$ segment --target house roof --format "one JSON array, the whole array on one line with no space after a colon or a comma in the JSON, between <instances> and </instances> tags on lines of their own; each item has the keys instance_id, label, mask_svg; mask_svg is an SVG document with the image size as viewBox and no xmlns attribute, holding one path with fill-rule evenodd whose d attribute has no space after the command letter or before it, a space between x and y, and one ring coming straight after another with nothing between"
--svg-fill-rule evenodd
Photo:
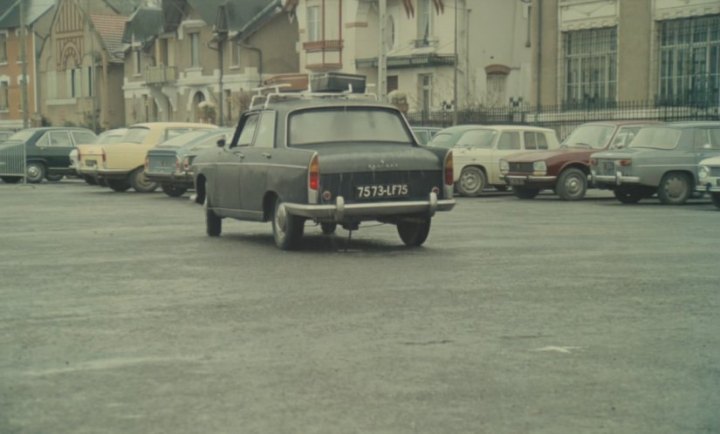
<instances>
[{"instance_id":1,"label":"house roof","mask_svg":"<svg viewBox=\"0 0 720 434\"><path fill-rule=\"evenodd\" d=\"M121 15L128 16L132 14L141 4L143 0L105 0L106 3Z\"/></svg>"},{"instance_id":2,"label":"house roof","mask_svg":"<svg viewBox=\"0 0 720 434\"><path fill-rule=\"evenodd\" d=\"M20 27L19 4L21 3L17 0L0 0L0 29L11 29ZM55 0L23 0L26 7L26 24L31 25L46 13L52 9L55 4Z\"/></svg>"},{"instance_id":3,"label":"house roof","mask_svg":"<svg viewBox=\"0 0 720 434\"><path fill-rule=\"evenodd\" d=\"M200 13L203 20L209 24L215 25L216 29L220 29L232 32L237 32L240 38L247 36L254 31L269 19L273 17L278 11L282 10L283 0L187 0L190 6Z\"/></svg>"},{"instance_id":4,"label":"house roof","mask_svg":"<svg viewBox=\"0 0 720 434\"><path fill-rule=\"evenodd\" d=\"M130 43L134 41L139 42L144 44L150 41L158 35L164 32L165 25L164 16L162 9L156 8L145 8L144 7L136 10L128 20L122 38L122 43Z\"/></svg>"},{"instance_id":5,"label":"house roof","mask_svg":"<svg viewBox=\"0 0 720 434\"><path fill-rule=\"evenodd\" d=\"M123 45L123 35L127 18L120 15L108 15L90 14L90 18L95 29L101 38L105 47L110 57L110 61L122 62L124 60Z\"/></svg>"}]
</instances>

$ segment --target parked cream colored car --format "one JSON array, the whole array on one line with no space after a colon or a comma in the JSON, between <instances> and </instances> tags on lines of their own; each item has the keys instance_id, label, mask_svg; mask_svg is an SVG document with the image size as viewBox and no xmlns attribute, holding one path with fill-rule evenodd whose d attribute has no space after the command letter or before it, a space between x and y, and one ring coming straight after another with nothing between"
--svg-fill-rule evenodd
<instances>
[{"instance_id":1,"label":"parked cream colored car","mask_svg":"<svg viewBox=\"0 0 720 434\"><path fill-rule=\"evenodd\" d=\"M555 130L529 126L505 125L461 125L447 128L437 133L428 145L453 149L455 187L459 194L465 196L477 196L488 186L493 186L499 190L505 190L507 186L500 170L500 160L514 153L533 151L541 151L560 148Z\"/></svg>"},{"instance_id":2,"label":"parked cream colored car","mask_svg":"<svg viewBox=\"0 0 720 434\"><path fill-rule=\"evenodd\" d=\"M147 151L159 144L167 140L192 130L218 128L211 124L174 122L154 122L137 124L129 127L122 142L113 144L107 147L99 145L84 145L78 147L79 158L77 172L83 177L90 176L114 190L119 192L126 191L131 187L138 192L151 192L158 188L158 184L147 179L144 173L144 168Z\"/></svg>"}]
</instances>

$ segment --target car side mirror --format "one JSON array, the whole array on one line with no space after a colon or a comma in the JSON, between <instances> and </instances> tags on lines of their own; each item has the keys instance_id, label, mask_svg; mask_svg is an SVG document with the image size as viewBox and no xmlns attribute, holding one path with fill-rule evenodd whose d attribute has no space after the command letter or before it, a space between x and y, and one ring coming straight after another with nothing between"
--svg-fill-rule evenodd
<instances>
[{"instance_id":1,"label":"car side mirror","mask_svg":"<svg viewBox=\"0 0 720 434\"><path fill-rule=\"evenodd\" d=\"M224 138L219 138L216 143L219 148L224 148L226 145L226 139Z\"/></svg>"}]
</instances>

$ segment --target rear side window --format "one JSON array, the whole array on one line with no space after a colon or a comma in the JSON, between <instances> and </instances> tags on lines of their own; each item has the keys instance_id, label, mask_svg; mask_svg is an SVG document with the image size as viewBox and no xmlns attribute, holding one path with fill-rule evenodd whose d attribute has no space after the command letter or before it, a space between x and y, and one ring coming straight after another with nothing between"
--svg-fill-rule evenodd
<instances>
[{"instance_id":1,"label":"rear side window","mask_svg":"<svg viewBox=\"0 0 720 434\"><path fill-rule=\"evenodd\" d=\"M519 132L503 132L500 137L497 148L499 150L517 150L521 149Z\"/></svg>"},{"instance_id":2,"label":"rear side window","mask_svg":"<svg viewBox=\"0 0 720 434\"><path fill-rule=\"evenodd\" d=\"M124 141L130 143L142 144L149 132L149 128L138 127L140 128L130 128L125 136Z\"/></svg>"},{"instance_id":3,"label":"rear side window","mask_svg":"<svg viewBox=\"0 0 720 434\"><path fill-rule=\"evenodd\" d=\"M248 116L243 125L242 130L238 139L237 146L248 146L250 145L255 134L256 129L259 117L258 113L255 113Z\"/></svg>"},{"instance_id":4,"label":"rear side window","mask_svg":"<svg viewBox=\"0 0 720 434\"><path fill-rule=\"evenodd\" d=\"M73 145L71 141L70 137L68 133L63 131L59 132L60 131L54 131L49 133L50 137L50 145L57 147L72 147Z\"/></svg>"},{"instance_id":5,"label":"rear side window","mask_svg":"<svg viewBox=\"0 0 720 434\"><path fill-rule=\"evenodd\" d=\"M96 136L90 133L81 131L71 132L75 140L75 143L79 145L82 144L91 144L96 142Z\"/></svg>"},{"instance_id":6,"label":"rear side window","mask_svg":"<svg viewBox=\"0 0 720 434\"><path fill-rule=\"evenodd\" d=\"M496 131L485 129L478 130L472 130L465 132L457 142L456 146L469 146L475 148L483 148L488 149L492 148L493 142L496 135Z\"/></svg>"},{"instance_id":7,"label":"rear side window","mask_svg":"<svg viewBox=\"0 0 720 434\"><path fill-rule=\"evenodd\" d=\"M167 129L165 134L166 140L179 136L192 130L189 128L169 128L171 129Z\"/></svg>"}]
</instances>

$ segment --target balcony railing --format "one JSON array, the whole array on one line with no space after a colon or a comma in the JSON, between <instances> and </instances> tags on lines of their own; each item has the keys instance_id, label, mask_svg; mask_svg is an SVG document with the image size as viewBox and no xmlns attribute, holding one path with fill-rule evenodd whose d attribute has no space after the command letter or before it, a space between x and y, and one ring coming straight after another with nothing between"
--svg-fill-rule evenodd
<instances>
[{"instance_id":1,"label":"balcony railing","mask_svg":"<svg viewBox=\"0 0 720 434\"><path fill-rule=\"evenodd\" d=\"M177 81L177 70L175 66L167 66L162 65L158 66L154 66L148 67L145 71L145 80L146 84L151 85L161 85Z\"/></svg>"}]
</instances>

